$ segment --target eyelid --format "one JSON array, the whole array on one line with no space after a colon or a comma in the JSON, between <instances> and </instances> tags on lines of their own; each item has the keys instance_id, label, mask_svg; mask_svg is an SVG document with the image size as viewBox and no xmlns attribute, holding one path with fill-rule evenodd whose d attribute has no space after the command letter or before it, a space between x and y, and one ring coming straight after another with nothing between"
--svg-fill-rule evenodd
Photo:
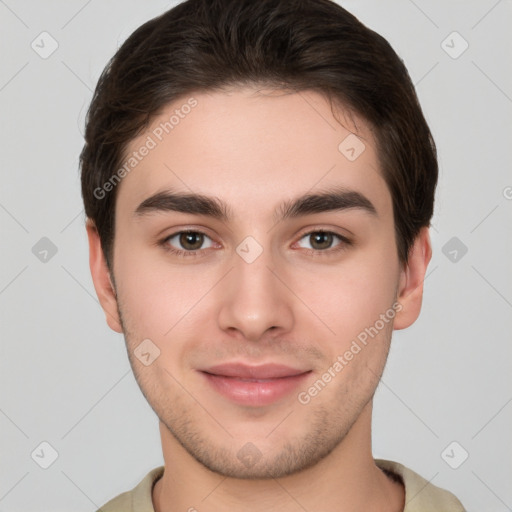
<instances>
[{"instance_id":1,"label":"eyelid","mask_svg":"<svg viewBox=\"0 0 512 512\"><path fill-rule=\"evenodd\" d=\"M308 235L321 232L322 233L332 234L338 237L346 243L352 243L351 238L347 235L345 235L337 231L336 228L314 227L312 228L306 228L307 230L303 232L299 235L299 239L301 239Z\"/></svg>"},{"instance_id":2,"label":"eyelid","mask_svg":"<svg viewBox=\"0 0 512 512\"><path fill-rule=\"evenodd\" d=\"M304 252L308 255L315 257L329 257L341 253L349 247L354 245L353 241L349 238L331 229L319 228L314 228L302 233L295 245L305 238L312 234L321 233L333 235L335 237L339 239L339 243L331 247L324 249L302 248L302 252Z\"/></svg>"},{"instance_id":3,"label":"eyelid","mask_svg":"<svg viewBox=\"0 0 512 512\"><path fill-rule=\"evenodd\" d=\"M188 233L200 234L207 238L211 240L213 246L216 243L210 235L201 229L195 228L184 228L173 232L163 238L159 243L165 246L169 251L173 252L182 253L186 253L192 255L198 252L202 252L210 248L203 248L195 250L191 250L177 249L169 245L169 240L183 234Z\"/></svg>"}]
</instances>

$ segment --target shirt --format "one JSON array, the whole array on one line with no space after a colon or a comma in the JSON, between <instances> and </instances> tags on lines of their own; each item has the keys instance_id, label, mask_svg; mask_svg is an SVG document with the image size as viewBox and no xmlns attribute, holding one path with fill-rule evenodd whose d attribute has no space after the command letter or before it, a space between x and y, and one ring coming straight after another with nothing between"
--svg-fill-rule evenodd
<instances>
[{"instance_id":1,"label":"shirt","mask_svg":"<svg viewBox=\"0 0 512 512\"><path fill-rule=\"evenodd\" d=\"M405 507L403 512L466 512L460 501L451 493L430 483L418 474L401 464L396 462L380 459L375 459L376 465L390 476L402 482L405 488ZM96 512L155 512L152 501L152 490L155 483L163 475L164 465L150 471L137 486L130 491L125 492L114 498Z\"/></svg>"}]
</instances>

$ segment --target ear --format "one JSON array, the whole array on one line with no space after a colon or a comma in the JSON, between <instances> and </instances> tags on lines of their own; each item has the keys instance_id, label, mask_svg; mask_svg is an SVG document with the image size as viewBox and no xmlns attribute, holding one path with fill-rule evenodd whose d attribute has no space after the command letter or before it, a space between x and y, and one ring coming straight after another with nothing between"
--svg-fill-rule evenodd
<instances>
[{"instance_id":1,"label":"ear","mask_svg":"<svg viewBox=\"0 0 512 512\"><path fill-rule=\"evenodd\" d=\"M111 329L119 333L123 332L117 306L117 299L115 290L113 286L108 268L101 245L100 238L96 227L92 221L88 219L86 224L89 246L89 261L90 269L95 289L102 308L105 313L107 323Z\"/></svg>"},{"instance_id":2,"label":"ear","mask_svg":"<svg viewBox=\"0 0 512 512\"><path fill-rule=\"evenodd\" d=\"M395 330L405 329L414 323L418 317L421 309L423 293L423 285L427 268L432 256L432 250L428 226L420 229L411 249L407 263L401 271L397 296L397 301L401 304L402 308L395 316L394 325Z\"/></svg>"}]
</instances>

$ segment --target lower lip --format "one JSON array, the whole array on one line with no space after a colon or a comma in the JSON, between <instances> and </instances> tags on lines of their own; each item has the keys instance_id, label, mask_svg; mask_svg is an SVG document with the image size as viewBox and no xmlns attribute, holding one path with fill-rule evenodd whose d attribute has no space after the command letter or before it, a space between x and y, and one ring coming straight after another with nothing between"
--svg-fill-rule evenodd
<instances>
[{"instance_id":1,"label":"lower lip","mask_svg":"<svg viewBox=\"0 0 512 512\"><path fill-rule=\"evenodd\" d=\"M262 406L269 405L288 395L296 389L306 378L310 372L308 372L298 375L273 379L258 380L241 380L237 378L214 375L205 372L201 372L209 383L218 393L231 400L242 405L255 406Z\"/></svg>"}]
</instances>

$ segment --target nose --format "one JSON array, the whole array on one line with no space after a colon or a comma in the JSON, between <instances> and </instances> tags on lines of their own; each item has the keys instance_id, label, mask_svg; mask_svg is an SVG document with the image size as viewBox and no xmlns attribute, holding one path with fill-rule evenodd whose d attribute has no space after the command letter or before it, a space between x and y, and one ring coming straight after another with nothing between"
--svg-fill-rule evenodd
<instances>
[{"instance_id":1,"label":"nose","mask_svg":"<svg viewBox=\"0 0 512 512\"><path fill-rule=\"evenodd\" d=\"M273 337L293 329L294 320L293 307L294 295L286 285L286 273L284 269L279 270L272 260L271 250L264 250L256 260L249 263L237 255L234 255L234 267L223 281L218 318L219 327L223 330L248 341L255 341L262 340L265 336Z\"/></svg>"}]
</instances>

